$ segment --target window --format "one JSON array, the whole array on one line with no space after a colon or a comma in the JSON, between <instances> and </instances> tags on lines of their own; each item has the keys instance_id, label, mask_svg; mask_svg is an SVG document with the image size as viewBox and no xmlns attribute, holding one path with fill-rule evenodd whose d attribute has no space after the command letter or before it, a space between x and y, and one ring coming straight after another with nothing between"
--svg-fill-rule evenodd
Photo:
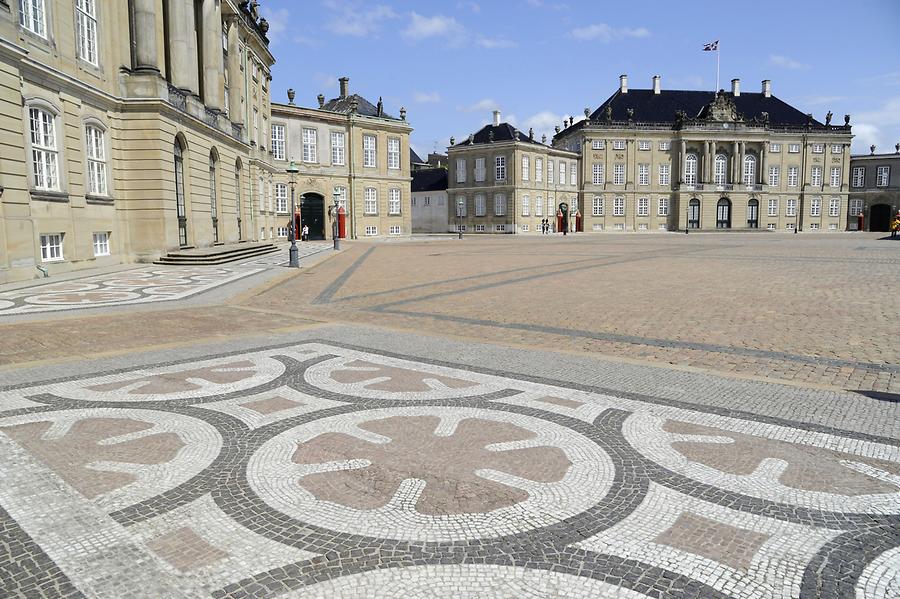
<instances>
[{"instance_id":1,"label":"window","mask_svg":"<svg viewBox=\"0 0 900 599\"><path fill-rule=\"evenodd\" d=\"M861 214L863 209L863 199L849 199L849 216L857 216Z\"/></svg>"},{"instance_id":2,"label":"window","mask_svg":"<svg viewBox=\"0 0 900 599\"><path fill-rule=\"evenodd\" d=\"M475 231L478 232L485 232L485 225L483 224L476 224L475 227Z\"/></svg>"},{"instance_id":3,"label":"window","mask_svg":"<svg viewBox=\"0 0 900 599\"><path fill-rule=\"evenodd\" d=\"M592 216L604 216L604 198L601 196L594 196L592 203Z\"/></svg>"},{"instance_id":4,"label":"window","mask_svg":"<svg viewBox=\"0 0 900 599\"><path fill-rule=\"evenodd\" d=\"M331 161L333 166L345 166L345 136L343 132L331 132L330 138L331 140Z\"/></svg>"},{"instance_id":5,"label":"window","mask_svg":"<svg viewBox=\"0 0 900 599\"><path fill-rule=\"evenodd\" d=\"M600 185L604 184L605 180L605 172L604 163L593 163L592 168L592 184L596 185Z\"/></svg>"},{"instance_id":6,"label":"window","mask_svg":"<svg viewBox=\"0 0 900 599\"><path fill-rule=\"evenodd\" d=\"M788 223L785 225L785 229L790 230L796 229L795 228L795 223Z\"/></svg>"},{"instance_id":7,"label":"window","mask_svg":"<svg viewBox=\"0 0 900 599\"><path fill-rule=\"evenodd\" d=\"M646 186L650 184L649 164L638 164L638 184L642 186Z\"/></svg>"},{"instance_id":8,"label":"window","mask_svg":"<svg viewBox=\"0 0 900 599\"><path fill-rule=\"evenodd\" d=\"M603 229L603 224L601 223L594 223L592 226L592 230L597 231L602 231Z\"/></svg>"},{"instance_id":9,"label":"window","mask_svg":"<svg viewBox=\"0 0 900 599\"><path fill-rule=\"evenodd\" d=\"M788 152L791 153L799 153L800 151L800 144L789 144L788 147Z\"/></svg>"},{"instance_id":10,"label":"window","mask_svg":"<svg viewBox=\"0 0 900 599\"><path fill-rule=\"evenodd\" d=\"M769 230L776 230L776 223L767 223L766 227L768 231Z\"/></svg>"},{"instance_id":11,"label":"window","mask_svg":"<svg viewBox=\"0 0 900 599\"><path fill-rule=\"evenodd\" d=\"M522 216L530 216L530 199L528 195L522 195Z\"/></svg>"},{"instance_id":12,"label":"window","mask_svg":"<svg viewBox=\"0 0 900 599\"><path fill-rule=\"evenodd\" d=\"M527 232L530 230L530 226L528 224L525 224L521 225L521 231L526 232Z\"/></svg>"},{"instance_id":13,"label":"window","mask_svg":"<svg viewBox=\"0 0 900 599\"><path fill-rule=\"evenodd\" d=\"M376 167L376 138L372 135L363 135L363 167Z\"/></svg>"},{"instance_id":14,"label":"window","mask_svg":"<svg viewBox=\"0 0 900 599\"><path fill-rule=\"evenodd\" d=\"M552 217L555 213L555 201L552 196L548 196L547 203L547 215Z\"/></svg>"},{"instance_id":15,"label":"window","mask_svg":"<svg viewBox=\"0 0 900 599\"><path fill-rule=\"evenodd\" d=\"M727 184L727 157L721 154L717 154L714 159L714 183L718 186L723 186Z\"/></svg>"},{"instance_id":16,"label":"window","mask_svg":"<svg viewBox=\"0 0 900 599\"><path fill-rule=\"evenodd\" d=\"M797 200L794 198L788 198L787 201L786 211L785 215L791 217L796 215Z\"/></svg>"},{"instance_id":17,"label":"window","mask_svg":"<svg viewBox=\"0 0 900 599\"><path fill-rule=\"evenodd\" d=\"M623 231L625 230L625 226L624 223L615 223L614 228L614 229L619 231Z\"/></svg>"},{"instance_id":18,"label":"window","mask_svg":"<svg viewBox=\"0 0 900 599\"><path fill-rule=\"evenodd\" d=\"M860 188L864 186L865 172L865 167L854 167L852 171L852 187Z\"/></svg>"},{"instance_id":19,"label":"window","mask_svg":"<svg viewBox=\"0 0 900 599\"><path fill-rule=\"evenodd\" d=\"M277 229L277 236L280 237L287 237L289 234L289 227L279 226Z\"/></svg>"},{"instance_id":20,"label":"window","mask_svg":"<svg viewBox=\"0 0 900 599\"><path fill-rule=\"evenodd\" d=\"M554 163L552 160L548 160L547 165L547 179L548 183L553 184L554 182Z\"/></svg>"},{"instance_id":21,"label":"window","mask_svg":"<svg viewBox=\"0 0 900 599\"><path fill-rule=\"evenodd\" d=\"M768 216L772 217L776 217L778 214L778 198L770 198L768 201Z\"/></svg>"},{"instance_id":22,"label":"window","mask_svg":"<svg viewBox=\"0 0 900 599\"><path fill-rule=\"evenodd\" d=\"M399 188L393 188L389 190L389 198L388 211L389 215L399 215L401 212L401 192Z\"/></svg>"},{"instance_id":23,"label":"window","mask_svg":"<svg viewBox=\"0 0 900 599\"><path fill-rule=\"evenodd\" d=\"M840 198L831 198L829 202L829 217L835 217L839 216L840 204Z\"/></svg>"},{"instance_id":24,"label":"window","mask_svg":"<svg viewBox=\"0 0 900 599\"><path fill-rule=\"evenodd\" d=\"M481 182L485 181L486 177L486 167L484 158L475 158L475 182Z\"/></svg>"},{"instance_id":25,"label":"window","mask_svg":"<svg viewBox=\"0 0 900 599\"><path fill-rule=\"evenodd\" d=\"M285 160L285 126L281 124L272 124L271 129L271 148L274 160Z\"/></svg>"},{"instance_id":26,"label":"window","mask_svg":"<svg viewBox=\"0 0 900 599\"><path fill-rule=\"evenodd\" d=\"M367 187L364 191L364 213L368 215L373 215L377 214L377 191L375 188Z\"/></svg>"},{"instance_id":27,"label":"window","mask_svg":"<svg viewBox=\"0 0 900 599\"><path fill-rule=\"evenodd\" d=\"M535 181L539 182L543 181L543 158L535 158Z\"/></svg>"},{"instance_id":28,"label":"window","mask_svg":"<svg viewBox=\"0 0 900 599\"><path fill-rule=\"evenodd\" d=\"M304 128L302 132L302 158L304 162L315 163L318 161L317 150L317 130L310 128Z\"/></svg>"},{"instance_id":29,"label":"window","mask_svg":"<svg viewBox=\"0 0 900 599\"><path fill-rule=\"evenodd\" d=\"M669 212L669 198L664 197L660 197L658 200L658 216L668 216Z\"/></svg>"},{"instance_id":30,"label":"window","mask_svg":"<svg viewBox=\"0 0 900 599\"><path fill-rule=\"evenodd\" d=\"M816 217L820 216L821 212L821 198L815 197L810 199L810 216Z\"/></svg>"},{"instance_id":31,"label":"window","mask_svg":"<svg viewBox=\"0 0 900 599\"><path fill-rule=\"evenodd\" d=\"M537 196L534 203L534 216L543 216L543 199L541 196Z\"/></svg>"},{"instance_id":32,"label":"window","mask_svg":"<svg viewBox=\"0 0 900 599\"><path fill-rule=\"evenodd\" d=\"M477 194L474 199L475 209L475 217L484 217L486 214L486 202L484 194Z\"/></svg>"},{"instance_id":33,"label":"window","mask_svg":"<svg viewBox=\"0 0 900 599\"><path fill-rule=\"evenodd\" d=\"M780 183L780 167L774 165L769 167L769 186L778 186Z\"/></svg>"},{"instance_id":34,"label":"window","mask_svg":"<svg viewBox=\"0 0 900 599\"><path fill-rule=\"evenodd\" d=\"M20 23L22 27L42 37L46 37L45 30L45 17L44 0L19 0L20 18Z\"/></svg>"},{"instance_id":35,"label":"window","mask_svg":"<svg viewBox=\"0 0 900 599\"><path fill-rule=\"evenodd\" d=\"M58 158L55 130L55 118L53 114L40 108L33 107L29 109L33 175L35 188L46 190L59 190L59 183L57 166Z\"/></svg>"},{"instance_id":36,"label":"window","mask_svg":"<svg viewBox=\"0 0 900 599\"><path fill-rule=\"evenodd\" d=\"M641 151L649 151L651 148L651 142L648 140L639 140L638 143L638 150Z\"/></svg>"},{"instance_id":37,"label":"window","mask_svg":"<svg viewBox=\"0 0 900 599\"><path fill-rule=\"evenodd\" d=\"M506 224L495 224L495 229L494 227L495 232L505 232L506 228Z\"/></svg>"},{"instance_id":38,"label":"window","mask_svg":"<svg viewBox=\"0 0 900 599\"><path fill-rule=\"evenodd\" d=\"M109 239L109 232L95 232L93 235L93 254L95 257L102 256L110 256Z\"/></svg>"},{"instance_id":39,"label":"window","mask_svg":"<svg viewBox=\"0 0 900 599\"><path fill-rule=\"evenodd\" d=\"M397 235L401 234L401 230L402 230L400 225L391 225L389 228L389 234L392 235Z\"/></svg>"},{"instance_id":40,"label":"window","mask_svg":"<svg viewBox=\"0 0 900 599\"><path fill-rule=\"evenodd\" d=\"M836 223L830 223L828 226L828 230L837 230L838 227Z\"/></svg>"},{"instance_id":41,"label":"window","mask_svg":"<svg viewBox=\"0 0 900 599\"><path fill-rule=\"evenodd\" d=\"M259 113L258 108L253 108L253 133L251 141L253 144L258 143L259 139Z\"/></svg>"},{"instance_id":42,"label":"window","mask_svg":"<svg viewBox=\"0 0 900 599\"><path fill-rule=\"evenodd\" d=\"M660 151L669 151L671 147L671 142L669 141L660 141L658 147Z\"/></svg>"},{"instance_id":43,"label":"window","mask_svg":"<svg viewBox=\"0 0 900 599\"><path fill-rule=\"evenodd\" d=\"M616 139L618 140L613 140L613 149L616 150L624 150L626 147L626 141L622 139Z\"/></svg>"},{"instance_id":44,"label":"window","mask_svg":"<svg viewBox=\"0 0 900 599\"><path fill-rule=\"evenodd\" d=\"M466 182L466 175L467 177L466 168L466 159L456 159L456 183L462 183Z\"/></svg>"},{"instance_id":45,"label":"window","mask_svg":"<svg viewBox=\"0 0 900 599\"><path fill-rule=\"evenodd\" d=\"M522 156L522 172L521 177L522 181L529 181L530 175L530 158L527 156Z\"/></svg>"},{"instance_id":46,"label":"window","mask_svg":"<svg viewBox=\"0 0 900 599\"><path fill-rule=\"evenodd\" d=\"M87 125L85 129L88 167L88 193L92 195L97 195L104 196L108 195L107 182L106 160L105 153L104 133L100 128L94 125Z\"/></svg>"},{"instance_id":47,"label":"window","mask_svg":"<svg viewBox=\"0 0 900 599\"><path fill-rule=\"evenodd\" d=\"M97 37L96 0L76 0L75 4L76 14L76 35L77 53L79 58L95 66L98 64Z\"/></svg>"},{"instance_id":48,"label":"window","mask_svg":"<svg viewBox=\"0 0 900 599\"><path fill-rule=\"evenodd\" d=\"M830 173L830 187L835 188L839 188L841 184L841 167L832 167Z\"/></svg>"},{"instance_id":49,"label":"window","mask_svg":"<svg viewBox=\"0 0 900 599\"><path fill-rule=\"evenodd\" d=\"M41 257L43 262L59 261L63 260L63 252L62 243L63 233L55 233L53 234L44 234L40 236L41 250Z\"/></svg>"},{"instance_id":50,"label":"window","mask_svg":"<svg viewBox=\"0 0 900 599\"><path fill-rule=\"evenodd\" d=\"M288 213L288 202L287 185L280 183L276 183L275 190L276 212L281 213Z\"/></svg>"},{"instance_id":51,"label":"window","mask_svg":"<svg viewBox=\"0 0 900 599\"><path fill-rule=\"evenodd\" d=\"M808 227L812 230L817 230L820 228L819 223L810 223Z\"/></svg>"},{"instance_id":52,"label":"window","mask_svg":"<svg viewBox=\"0 0 900 599\"><path fill-rule=\"evenodd\" d=\"M790 166L788 169L788 187L797 187L798 183L798 173L799 175L798 167L794 166Z\"/></svg>"},{"instance_id":53,"label":"window","mask_svg":"<svg viewBox=\"0 0 900 599\"><path fill-rule=\"evenodd\" d=\"M400 158L400 148L401 146L399 138L388 138L387 142L388 154L387 156L388 160L388 169L401 169Z\"/></svg>"},{"instance_id":54,"label":"window","mask_svg":"<svg viewBox=\"0 0 900 599\"><path fill-rule=\"evenodd\" d=\"M811 170L811 177L810 181L811 185L816 186L822 186L822 167L818 166L813 166Z\"/></svg>"},{"instance_id":55,"label":"window","mask_svg":"<svg viewBox=\"0 0 900 599\"><path fill-rule=\"evenodd\" d=\"M659 172L659 186L670 186L670 164L660 164L658 168Z\"/></svg>"},{"instance_id":56,"label":"window","mask_svg":"<svg viewBox=\"0 0 900 599\"><path fill-rule=\"evenodd\" d=\"M886 187L889 185L890 173L890 166L878 166L876 172L876 187Z\"/></svg>"},{"instance_id":57,"label":"window","mask_svg":"<svg viewBox=\"0 0 900 599\"><path fill-rule=\"evenodd\" d=\"M648 226L647 223L639 223L638 226L638 230L648 230Z\"/></svg>"},{"instance_id":58,"label":"window","mask_svg":"<svg viewBox=\"0 0 900 599\"><path fill-rule=\"evenodd\" d=\"M506 181L506 163L505 156L497 156L495 159L495 181Z\"/></svg>"},{"instance_id":59,"label":"window","mask_svg":"<svg viewBox=\"0 0 900 599\"><path fill-rule=\"evenodd\" d=\"M843 146L840 144L832 144L831 147L831 153L834 154L842 154L843 152Z\"/></svg>"},{"instance_id":60,"label":"window","mask_svg":"<svg viewBox=\"0 0 900 599\"><path fill-rule=\"evenodd\" d=\"M624 216L624 210L625 212L624 204L625 206L625 201L624 197L614 197L614 209L613 216Z\"/></svg>"},{"instance_id":61,"label":"window","mask_svg":"<svg viewBox=\"0 0 900 599\"><path fill-rule=\"evenodd\" d=\"M466 196L462 195L458 195L456 199L456 213L457 217L463 217L467 216L467 201ZM477 203L477 197L476 200Z\"/></svg>"},{"instance_id":62,"label":"window","mask_svg":"<svg viewBox=\"0 0 900 599\"><path fill-rule=\"evenodd\" d=\"M334 188L338 193L338 199L337 201L339 209L343 207L346 212L347 206L347 191L346 187L340 186Z\"/></svg>"},{"instance_id":63,"label":"window","mask_svg":"<svg viewBox=\"0 0 900 599\"><path fill-rule=\"evenodd\" d=\"M625 165L620 163L614 165L614 176L613 185L625 185Z\"/></svg>"},{"instance_id":64,"label":"window","mask_svg":"<svg viewBox=\"0 0 900 599\"><path fill-rule=\"evenodd\" d=\"M570 163L570 185L577 185L577 163L573 162L574 163Z\"/></svg>"},{"instance_id":65,"label":"window","mask_svg":"<svg viewBox=\"0 0 900 599\"><path fill-rule=\"evenodd\" d=\"M506 199L504 194L496 194L494 197L494 216L505 216L506 212Z\"/></svg>"},{"instance_id":66,"label":"window","mask_svg":"<svg viewBox=\"0 0 900 599\"><path fill-rule=\"evenodd\" d=\"M769 149L769 151L773 153L777 153L781 152L781 144L779 143L771 143Z\"/></svg>"},{"instance_id":67,"label":"window","mask_svg":"<svg viewBox=\"0 0 900 599\"><path fill-rule=\"evenodd\" d=\"M368 236L377 236L378 232L377 226L372 226L370 225L365 227L365 235Z\"/></svg>"},{"instance_id":68,"label":"window","mask_svg":"<svg viewBox=\"0 0 900 599\"><path fill-rule=\"evenodd\" d=\"M813 144L812 145L812 152L818 154L824 153L824 144L820 143L815 143Z\"/></svg>"},{"instance_id":69,"label":"window","mask_svg":"<svg viewBox=\"0 0 900 599\"><path fill-rule=\"evenodd\" d=\"M637 216L649 216L649 198L638 198L637 207Z\"/></svg>"},{"instance_id":70,"label":"window","mask_svg":"<svg viewBox=\"0 0 900 599\"><path fill-rule=\"evenodd\" d=\"M744 165L743 174L744 184L748 186L754 185L756 181L757 164L755 156L747 155L744 159Z\"/></svg>"},{"instance_id":71,"label":"window","mask_svg":"<svg viewBox=\"0 0 900 599\"><path fill-rule=\"evenodd\" d=\"M685 159L684 172L684 182L688 185L695 185L697 181L697 156L694 154L688 154Z\"/></svg>"},{"instance_id":72,"label":"window","mask_svg":"<svg viewBox=\"0 0 900 599\"><path fill-rule=\"evenodd\" d=\"M591 146L593 150L601 150L605 149L605 140L601 139L593 139L591 143Z\"/></svg>"},{"instance_id":73,"label":"window","mask_svg":"<svg viewBox=\"0 0 900 599\"><path fill-rule=\"evenodd\" d=\"M558 181L560 185L564 185L566 182L566 174L567 172L566 163L560 160L559 165L559 177Z\"/></svg>"}]
</instances>

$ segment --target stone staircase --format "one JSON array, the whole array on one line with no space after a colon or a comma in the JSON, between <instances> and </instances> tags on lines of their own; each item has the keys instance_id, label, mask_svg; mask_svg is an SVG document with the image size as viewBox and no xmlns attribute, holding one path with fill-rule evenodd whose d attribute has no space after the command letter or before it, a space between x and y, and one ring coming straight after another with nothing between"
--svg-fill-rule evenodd
<instances>
[{"instance_id":1,"label":"stone staircase","mask_svg":"<svg viewBox=\"0 0 900 599\"><path fill-rule=\"evenodd\" d=\"M280 249L273 243L242 243L238 244L224 245L197 249L192 248L173 251L155 261L154 264L167 265L193 266L198 265L219 265L269 254Z\"/></svg>"}]
</instances>

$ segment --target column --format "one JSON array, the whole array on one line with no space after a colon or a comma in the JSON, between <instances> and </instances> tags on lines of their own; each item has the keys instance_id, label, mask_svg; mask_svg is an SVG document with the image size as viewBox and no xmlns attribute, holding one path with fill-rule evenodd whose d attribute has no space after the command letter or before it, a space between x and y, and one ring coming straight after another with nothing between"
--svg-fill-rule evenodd
<instances>
[{"instance_id":1,"label":"column","mask_svg":"<svg viewBox=\"0 0 900 599\"><path fill-rule=\"evenodd\" d=\"M737 184L740 182L739 167L740 162L739 153L739 142L735 141L733 145L731 176L732 184Z\"/></svg>"},{"instance_id":2,"label":"column","mask_svg":"<svg viewBox=\"0 0 900 599\"><path fill-rule=\"evenodd\" d=\"M170 50L169 79L173 86L196 95L199 91L197 72L197 59L195 29L195 19L193 3L182 0L168 0L168 25Z\"/></svg>"},{"instance_id":3,"label":"column","mask_svg":"<svg viewBox=\"0 0 900 599\"><path fill-rule=\"evenodd\" d=\"M159 67L157 45L157 35L156 4L155 0L134 0L133 7L133 16L135 40L135 71L144 71L159 72Z\"/></svg>"},{"instance_id":4,"label":"column","mask_svg":"<svg viewBox=\"0 0 900 599\"><path fill-rule=\"evenodd\" d=\"M220 111L224 110L224 86L222 78L223 61L222 48L222 30L221 7L219 0L203 0L202 7L202 21L201 25L203 68L203 82L204 102L207 107Z\"/></svg>"},{"instance_id":5,"label":"column","mask_svg":"<svg viewBox=\"0 0 900 599\"><path fill-rule=\"evenodd\" d=\"M743 182L743 166L745 154L745 142L741 141L739 144L739 152L738 173L739 179L742 184Z\"/></svg>"},{"instance_id":6,"label":"column","mask_svg":"<svg viewBox=\"0 0 900 599\"><path fill-rule=\"evenodd\" d=\"M763 141L762 148L760 153L759 176L759 183L762 185L768 185L768 170L767 163L768 143Z\"/></svg>"},{"instance_id":7,"label":"column","mask_svg":"<svg viewBox=\"0 0 900 599\"><path fill-rule=\"evenodd\" d=\"M229 116L231 121L238 124L244 124L244 115L241 106L241 100L243 88L243 80L240 67L241 63L238 18L235 14L228 18L229 25L228 32L228 65L227 63L229 86Z\"/></svg>"},{"instance_id":8,"label":"column","mask_svg":"<svg viewBox=\"0 0 900 599\"><path fill-rule=\"evenodd\" d=\"M713 162L712 141L705 141L704 175L704 183L711 183L713 174Z\"/></svg>"},{"instance_id":9,"label":"column","mask_svg":"<svg viewBox=\"0 0 900 599\"><path fill-rule=\"evenodd\" d=\"M686 156L686 141L682 139L681 144L681 148L679 160L679 171L678 180L680 183L684 183L685 162Z\"/></svg>"}]
</instances>

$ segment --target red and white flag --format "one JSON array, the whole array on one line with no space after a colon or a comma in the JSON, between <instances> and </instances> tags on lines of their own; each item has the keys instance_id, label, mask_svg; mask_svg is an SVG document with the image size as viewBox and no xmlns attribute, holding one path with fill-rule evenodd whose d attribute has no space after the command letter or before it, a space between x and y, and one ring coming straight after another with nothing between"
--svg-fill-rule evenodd
<instances>
[{"instance_id":1,"label":"red and white flag","mask_svg":"<svg viewBox=\"0 0 900 599\"><path fill-rule=\"evenodd\" d=\"M709 43L705 44L703 47L703 51L718 51L718 48L719 40Z\"/></svg>"}]
</instances>

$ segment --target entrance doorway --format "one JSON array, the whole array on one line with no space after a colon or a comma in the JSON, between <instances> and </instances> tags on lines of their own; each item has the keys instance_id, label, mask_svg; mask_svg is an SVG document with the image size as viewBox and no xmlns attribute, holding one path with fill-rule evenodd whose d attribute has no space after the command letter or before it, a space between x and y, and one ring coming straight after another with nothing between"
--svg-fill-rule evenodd
<instances>
[{"instance_id":1,"label":"entrance doorway","mask_svg":"<svg viewBox=\"0 0 900 599\"><path fill-rule=\"evenodd\" d=\"M755 199L751 199L748 204L747 223L748 228L754 229L758 228L759 224L758 216L759 212L759 202Z\"/></svg>"},{"instance_id":2,"label":"entrance doorway","mask_svg":"<svg viewBox=\"0 0 900 599\"><path fill-rule=\"evenodd\" d=\"M891 206L887 204L876 204L871 206L870 211L870 221L869 230L873 232L888 232L890 229Z\"/></svg>"},{"instance_id":3,"label":"entrance doorway","mask_svg":"<svg viewBox=\"0 0 900 599\"><path fill-rule=\"evenodd\" d=\"M693 229L700 229L700 201L697 199L693 199L689 201L688 214L688 228Z\"/></svg>"},{"instance_id":4,"label":"entrance doorway","mask_svg":"<svg viewBox=\"0 0 900 599\"><path fill-rule=\"evenodd\" d=\"M309 227L309 239L318 240L325 239L324 196L312 193L302 195L300 200L301 216L301 231L304 224Z\"/></svg>"},{"instance_id":5,"label":"entrance doorway","mask_svg":"<svg viewBox=\"0 0 900 599\"><path fill-rule=\"evenodd\" d=\"M721 198L717 204L717 214L716 229L731 229L731 211L732 205L730 200L726 198Z\"/></svg>"}]
</instances>

